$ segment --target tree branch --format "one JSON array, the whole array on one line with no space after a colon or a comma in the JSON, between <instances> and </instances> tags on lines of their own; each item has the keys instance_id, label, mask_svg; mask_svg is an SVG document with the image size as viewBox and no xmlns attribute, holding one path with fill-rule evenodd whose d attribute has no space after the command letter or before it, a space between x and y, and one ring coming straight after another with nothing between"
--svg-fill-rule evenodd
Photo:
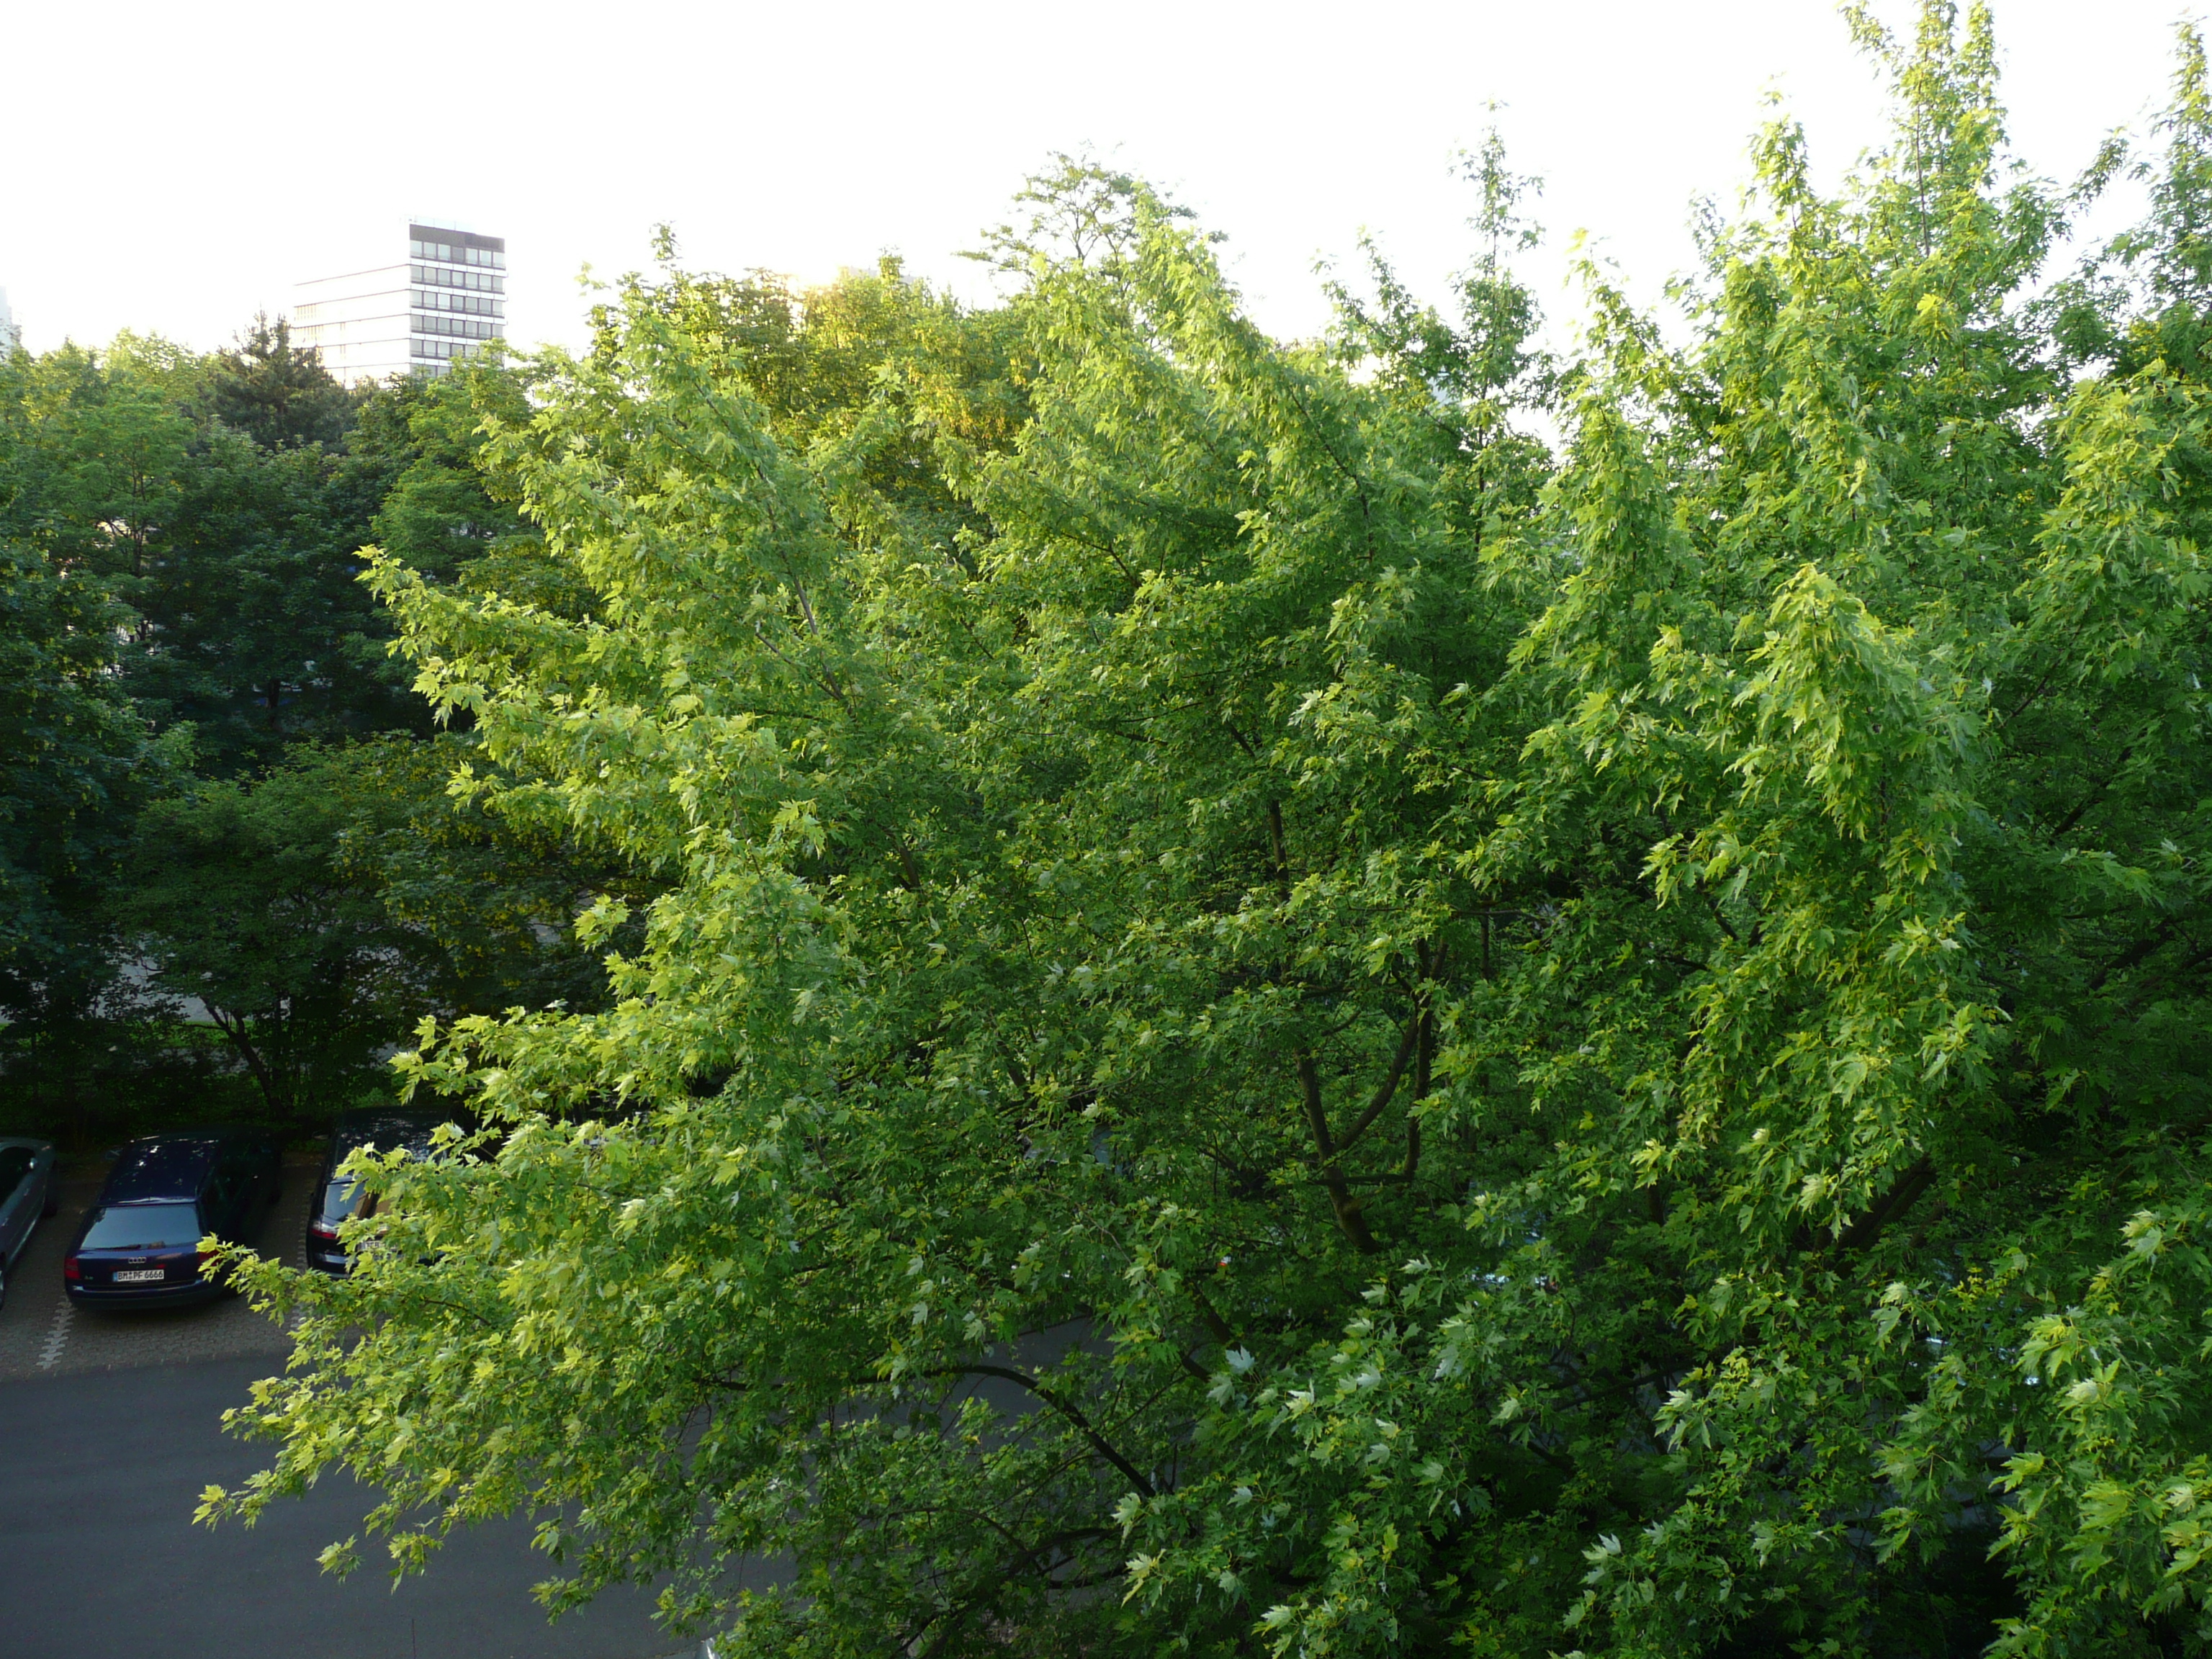
<instances>
[{"instance_id":1,"label":"tree branch","mask_svg":"<svg viewBox=\"0 0 2212 1659\"><path fill-rule=\"evenodd\" d=\"M2087 791L2079 803L2052 827L2047 833L2053 841L2068 834L2103 796L2131 757L2133 748L2131 744L2124 750L2112 769Z\"/></svg>"},{"instance_id":2,"label":"tree branch","mask_svg":"<svg viewBox=\"0 0 2212 1659\"><path fill-rule=\"evenodd\" d=\"M1339 1225L1353 1245L1363 1254L1373 1254L1379 1248L1362 1215L1360 1201L1353 1197L1336 1159L1338 1152L1328 1127L1317 1068L1310 1051L1302 1047L1297 1051L1296 1062L1309 1127L1316 1144L1321 1176Z\"/></svg>"},{"instance_id":3,"label":"tree branch","mask_svg":"<svg viewBox=\"0 0 2212 1659\"><path fill-rule=\"evenodd\" d=\"M1336 1151L1339 1155L1352 1149L1393 1098L1401 1078L1418 1049L1426 1016L1425 1006L1417 1006L1413 1018L1407 1024L1390 1066L1364 1112L1337 1142Z\"/></svg>"},{"instance_id":4,"label":"tree branch","mask_svg":"<svg viewBox=\"0 0 2212 1659\"><path fill-rule=\"evenodd\" d=\"M2087 989L2093 993L2100 990L2113 975L2136 966L2162 946L2172 935L2175 924L2171 918L2154 930L2150 935L2132 944L2116 958L2097 971L2089 981Z\"/></svg>"},{"instance_id":5,"label":"tree branch","mask_svg":"<svg viewBox=\"0 0 2212 1659\"><path fill-rule=\"evenodd\" d=\"M1417 1108L1430 1092L1435 1043L1435 1031L1432 1014L1425 1008L1422 1011L1413 1085L1413 1109L1408 1111L1407 1121L1407 1148L1401 1178L1410 1182L1418 1172L1421 1154L1421 1119Z\"/></svg>"},{"instance_id":6,"label":"tree branch","mask_svg":"<svg viewBox=\"0 0 2212 1659\"><path fill-rule=\"evenodd\" d=\"M1890 1223L1904 1214L1933 1182L1936 1172L1931 1158L1925 1152L1896 1180L1882 1198L1849 1225L1835 1242L1838 1250L1859 1251L1869 1248Z\"/></svg>"},{"instance_id":7,"label":"tree branch","mask_svg":"<svg viewBox=\"0 0 2212 1659\"><path fill-rule=\"evenodd\" d=\"M1127 1478L1146 1498L1158 1496L1153 1485L1100 1434L1084 1413L1030 1376L1015 1369L977 1363L921 1370L917 1374L934 1376L988 1376L1018 1383L1069 1419L1098 1454Z\"/></svg>"}]
</instances>

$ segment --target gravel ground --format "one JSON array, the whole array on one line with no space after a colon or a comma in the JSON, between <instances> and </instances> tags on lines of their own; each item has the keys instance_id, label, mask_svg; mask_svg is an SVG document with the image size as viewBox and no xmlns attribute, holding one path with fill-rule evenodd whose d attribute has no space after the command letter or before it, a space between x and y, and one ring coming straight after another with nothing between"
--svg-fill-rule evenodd
<instances>
[{"instance_id":1,"label":"gravel ground","mask_svg":"<svg viewBox=\"0 0 2212 1659\"><path fill-rule=\"evenodd\" d=\"M66 1246L85 1210L98 1194L99 1176L64 1181L58 1214L40 1222L9 1278L7 1301L0 1310L0 1381L260 1354L283 1356L290 1344L285 1331L253 1313L242 1298L222 1300L192 1308L140 1312L110 1312L72 1307L64 1295L60 1265ZM310 1191L319 1165L310 1158L286 1164L281 1194L264 1223L257 1248L301 1266Z\"/></svg>"}]
</instances>

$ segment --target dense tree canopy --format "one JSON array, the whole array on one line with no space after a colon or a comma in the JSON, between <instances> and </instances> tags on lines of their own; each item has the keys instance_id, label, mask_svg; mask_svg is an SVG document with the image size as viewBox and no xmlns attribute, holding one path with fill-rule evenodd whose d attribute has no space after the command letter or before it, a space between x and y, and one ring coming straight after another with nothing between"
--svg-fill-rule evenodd
<instances>
[{"instance_id":1,"label":"dense tree canopy","mask_svg":"<svg viewBox=\"0 0 2212 1659\"><path fill-rule=\"evenodd\" d=\"M224 424L268 450L318 442L336 447L353 427L357 401L325 370L314 349L292 343L289 319L260 313L229 350L218 354L210 367L207 399L212 414Z\"/></svg>"},{"instance_id":2,"label":"dense tree canopy","mask_svg":"<svg viewBox=\"0 0 2212 1659\"><path fill-rule=\"evenodd\" d=\"M1494 151L1478 160L1483 249L1448 318L1379 270L1322 342L1273 342L1244 317L1204 234L1139 182L1075 166L1039 182L998 247L1012 297L964 310L891 266L812 297L665 270L610 295L592 349L477 405L487 505L415 494L501 557L454 579L422 561L423 522L388 507L373 573L430 702L470 734L450 788L487 821L620 866L579 927L609 951L610 1000L425 1022L403 1074L493 1127L434 1162L377 1170L376 1248L346 1282L244 1268L273 1305L305 1308L296 1363L240 1420L283 1441L273 1471L207 1512L252 1511L340 1462L388 1493L369 1523L407 1569L453 1523L536 1505L563 1606L617 1580L665 1578L665 1611L743 1654L2182 1654L2212 1646L2212 1292L2204 537L2212 115L2201 47L2186 36L2144 225L2063 280L2048 269L2072 200L2008 163L1986 18L1930 3L1908 41L1854 24L1896 92L1894 141L1828 198L1786 123L1757 145L1759 191L1664 328L1594 282L1590 337L1553 364L1511 275L1516 188ZM733 1595L729 1570L753 1555L786 1564L781 1589Z\"/></svg>"},{"instance_id":3,"label":"dense tree canopy","mask_svg":"<svg viewBox=\"0 0 2212 1659\"><path fill-rule=\"evenodd\" d=\"M449 378L344 391L276 324L258 319L234 350L204 356L129 334L106 348L0 356L0 1132L52 1133L83 1148L172 1121L238 1111L304 1130L356 1100L390 1097L386 1054L420 1015L597 1000L605 975L568 927L593 892L647 890L558 835L518 836L445 787L466 732L440 734L392 649L392 619L361 582L363 543L378 537L430 580L527 586L535 540L477 466L479 404L513 409L526 395L516 375L482 362Z\"/></svg>"},{"instance_id":4,"label":"dense tree canopy","mask_svg":"<svg viewBox=\"0 0 2212 1659\"><path fill-rule=\"evenodd\" d=\"M115 868L136 807L161 788L178 757L156 746L149 724L118 682L129 613L89 566L93 515L119 521L123 502L157 493L156 470L181 453L181 441L163 424L159 406L124 394L63 420L35 392L40 379L84 379L85 364L71 353L41 366L12 351L0 356L0 1010L15 1021L82 1008L111 976L101 916L104 884Z\"/></svg>"}]
</instances>

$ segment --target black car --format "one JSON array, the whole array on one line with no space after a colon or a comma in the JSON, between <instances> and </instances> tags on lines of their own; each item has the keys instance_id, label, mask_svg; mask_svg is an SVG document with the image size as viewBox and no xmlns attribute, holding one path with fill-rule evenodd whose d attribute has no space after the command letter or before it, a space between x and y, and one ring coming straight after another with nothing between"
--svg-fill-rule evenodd
<instances>
[{"instance_id":1,"label":"black car","mask_svg":"<svg viewBox=\"0 0 2212 1659\"><path fill-rule=\"evenodd\" d=\"M428 1153L434 1133L441 1124L452 1121L449 1114L385 1109L355 1112L342 1116L336 1126L316 1190L317 1198L307 1224L305 1255L309 1266L339 1276L349 1271L349 1259L337 1236L341 1223L363 1211L369 1197L355 1182L337 1173L339 1166L351 1152L364 1147L385 1153L403 1149L417 1158Z\"/></svg>"},{"instance_id":2,"label":"black car","mask_svg":"<svg viewBox=\"0 0 2212 1659\"><path fill-rule=\"evenodd\" d=\"M281 1146L272 1135L246 1127L220 1127L168 1133L133 1141L119 1151L97 1200L80 1225L63 1264L68 1297L78 1305L120 1308L183 1304L223 1294L223 1287L203 1273L198 1243L207 1234L235 1243L252 1243L281 1184Z\"/></svg>"},{"instance_id":3,"label":"black car","mask_svg":"<svg viewBox=\"0 0 2212 1659\"><path fill-rule=\"evenodd\" d=\"M56 1214L55 1152L49 1143L27 1138L0 1137L0 1305L4 1305L8 1274L27 1246L31 1233L40 1219Z\"/></svg>"}]
</instances>

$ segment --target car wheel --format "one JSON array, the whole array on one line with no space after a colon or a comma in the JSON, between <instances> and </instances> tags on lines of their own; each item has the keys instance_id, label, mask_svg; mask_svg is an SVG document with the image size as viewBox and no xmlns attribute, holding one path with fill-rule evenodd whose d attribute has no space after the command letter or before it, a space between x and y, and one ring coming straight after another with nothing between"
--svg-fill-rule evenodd
<instances>
[{"instance_id":1,"label":"car wheel","mask_svg":"<svg viewBox=\"0 0 2212 1659\"><path fill-rule=\"evenodd\" d=\"M4 1260L0 1260L0 1309L4 1309L7 1286L6 1282L6 1264Z\"/></svg>"},{"instance_id":2,"label":"car wheel","mask_svg":"<svg viewBox=\"0 0 2212 1659\"><path fill-rule=\"evenodd\" d=\"M59 1203L58 1188L50 1181L41 1212L42 1218L50 1218L58 1213Z\"/></svg>"}]
</instances>

